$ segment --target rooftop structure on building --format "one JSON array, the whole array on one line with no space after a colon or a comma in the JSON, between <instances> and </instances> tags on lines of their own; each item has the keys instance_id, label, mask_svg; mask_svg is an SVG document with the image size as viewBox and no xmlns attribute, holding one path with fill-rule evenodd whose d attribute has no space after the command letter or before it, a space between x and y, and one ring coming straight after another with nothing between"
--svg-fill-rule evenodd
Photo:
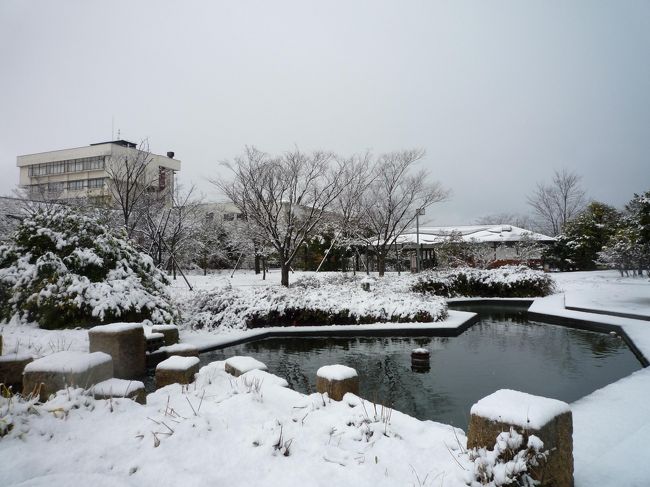
<instances>
[{"instance_id":1,"label":"rooftop structure on building","mask_svg":"<svg viewBox=\"0 0 650 487\"><path fill-rule=\"evenodd\" d=\"M19 185L34 196L62 200L86 197L93 199L110 198L110 186L113 175L120 172L112 170L113 165L125 164L125 160L138 161L147 166L145 180L149 186L148 190L171 195L173 191L174 181L174 173L181 169L181 161L174 159L174 152L168 152L166 156L154 154L140 148L135 143L125 140L117 140L92 144L88 146L17 156L17 165L20 170Z\"/></svg>"},{"instance_id":2,"label":"rooftop structure on building","mask_svg":"<svg viewBox=\"0 0 650 487\"><path fill-rule=\"evenodd\" d=\"M533 241L541 243L553 243L554 238L522 228L506 224L497 225L472 225L429 227L420 227L419 232L414 228L407 230L397 238L397 244L407 246L418 242L423 245L434 245L454 241L470 243L477 243L504 244L520 242L524 240Z\"/></svg>"}]
</instances>

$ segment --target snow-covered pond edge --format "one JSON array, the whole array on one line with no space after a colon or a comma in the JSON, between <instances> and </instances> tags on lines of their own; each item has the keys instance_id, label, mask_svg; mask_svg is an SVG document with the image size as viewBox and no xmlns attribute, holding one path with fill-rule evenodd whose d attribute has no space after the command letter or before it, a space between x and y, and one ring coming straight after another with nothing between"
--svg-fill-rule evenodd
<instances>
[{"instance_id":1,"label":"snow-covered pond edge","mask_svg":"<svg viewBox=\"0 0 650 487\"><path fill-rule=\"evenodd\" d=\"M597 313L582 311L577 311L565 308L565 299L563 294L558 294L535 299L528 311L529 318L570 327L589 329L594 331L607 332L613 331L619 334L625 341L628 346L637 357L644 367L650 365L650 325L648 321L604 314L605 312L601 310Z\"/></svg>"},{"instance_id":2,"label":"snow-covered pond edge","mask_svg":"<svg viewBox=\"0 0 650 487\"><path fill-rule=\"evenodd\" d=\"M245 330L238 330L216 336L212 332L204 331L181 330L181 341L195 346L202 352L228 347L243 343L272 337L289 336L348 336L352 335L375 336L458 336L478 320L478 314L469 312L449 310L448 316L444 321L427 323L384 323L352 325L307 326L287 327L273 327Z\"/></svg>"}]
</instances>

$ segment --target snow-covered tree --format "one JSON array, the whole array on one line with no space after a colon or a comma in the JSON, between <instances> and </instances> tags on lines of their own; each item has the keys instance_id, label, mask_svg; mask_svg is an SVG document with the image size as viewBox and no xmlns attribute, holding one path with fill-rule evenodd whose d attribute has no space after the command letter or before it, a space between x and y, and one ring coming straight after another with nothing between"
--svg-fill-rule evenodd
<instances>
[{"instance_id":1,"label":"snow-covered tree","mask_svg":"<svg viewBox=\"0 0 650 487\"><path fill-rule=\"evenodd\" d=\"M230 264L230 258L228 244L228 237L223 220L213 212L203 214L196 229L193 248L194 250L194 261L203 271L205 276L208 269L221 268Z\"/></svg>"},{"instance_id":2,"label":"snow-covered tree","mask_svg":"<svg viewBox=\"0 0 650 487\"><path fill-rule=\"evenodd\" d=\"M18 319L24 321L37 321L42 328L56 328L82 326L119 321L139 321L148 319L156 323L171 323L176 316L166 289L167 278L156 269L151 258L137 251L123 238L116 237L104 226L63 206L40 210L22 220L10 243L0 246L0 320Z\"/></svg>"},{"instance_id":3,"label":"snow-covered tree","mask_svg":"<svg viewBox=\"0 0 650 487\"><path fill-rule=\"evenodd\" d=\"M195 187L191 186L187 190L178 185L174 190L170 208L163 205L153 205L148 208L142 232L143 238L142 246L153 259L157 266L172 271L175 278L177 266L187 267L194 259L196 251L196 239L203 217L200 199L195 198Z\"/></svg>"},{"instance_id":4,"label":"snow-covered tree","mask_svg":"<svg viewBox=\"0 0 650 487\"><path fill-rule=\"evenodd\" d=\"M608 242L611 236L615 234L619 227L621 216L620 212L611 206L597 202L591 202L582 213L565 225L564 232L557 239L544 256L547 262L563 270L590 270L597 268L598 254Z\"/></svg>"},{"instance_id":5,"label":"snow-covered tree","mask_svg":"<svg viewBox=\"0 0 650 487\"><path fill-rule=\"evenodd\" d=\"M618 269L622 275L627 274L631 271L635 274L642 275L645 269L650 275L650 191L640 195L635 194L633 199L627 204L625 209L626 213L625 217L621 219L617 230L612 236L599 254L599 261L609 267Z\"/></svg>"}]
</instances>

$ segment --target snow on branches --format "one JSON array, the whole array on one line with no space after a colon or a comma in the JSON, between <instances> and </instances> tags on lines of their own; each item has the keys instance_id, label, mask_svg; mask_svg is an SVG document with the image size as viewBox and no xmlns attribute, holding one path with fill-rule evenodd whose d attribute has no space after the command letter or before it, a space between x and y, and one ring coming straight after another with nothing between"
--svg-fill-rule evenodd
<instances>
[{"instance_id":1,"label":"snow on branches","mask_svg":"<svg viewBox=\"0 0 650 487\"><path fill-rule=\"evenodd\" d=\"M167 279L154 265L150 257L138 252L124 239L110 234L106 227L67 208L59 207L40 211L23 220L9 244L0 246L0 320L37 321L42 328L56 328L80 326L117 321L140 321L148 319L155 323L172 323L176 313L171 305L166 287Z\"/></svg>"}]
</instances>

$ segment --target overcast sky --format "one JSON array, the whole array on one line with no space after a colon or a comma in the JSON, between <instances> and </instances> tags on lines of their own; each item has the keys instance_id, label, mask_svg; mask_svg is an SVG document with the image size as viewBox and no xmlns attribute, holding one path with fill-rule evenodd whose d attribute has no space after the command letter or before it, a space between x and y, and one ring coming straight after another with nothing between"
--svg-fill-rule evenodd
<instances>
[{"instance_id":1,"label":"overcast sky","mask_svg":"<svg viewBox=\"0 0 650 487\"><path fill-rule=\"evenodd\" d=\"M208 198L219 198L205 178L219 175L219 162L239 155L246 144L275 154L296 146L304 150L327 149L346 155L371 149L374 153L415 147L427 149L423 166L454 193L451 201L431 207L425 220L432 224L463 224L490 213L528 211L525 201L537 181L550 180L554 169L566 168L581 174L588 196L620 207L635 193L650 189L650 1L411 1L137 1L54 1L1 0L0 11L0 194L10 194L18 181L16 155L80 146L111 139L112 127L130 141L148 138L153 152L175 151L183 166L179 178L182 184L196 183Z\"/></svg>"}]
</instances>

